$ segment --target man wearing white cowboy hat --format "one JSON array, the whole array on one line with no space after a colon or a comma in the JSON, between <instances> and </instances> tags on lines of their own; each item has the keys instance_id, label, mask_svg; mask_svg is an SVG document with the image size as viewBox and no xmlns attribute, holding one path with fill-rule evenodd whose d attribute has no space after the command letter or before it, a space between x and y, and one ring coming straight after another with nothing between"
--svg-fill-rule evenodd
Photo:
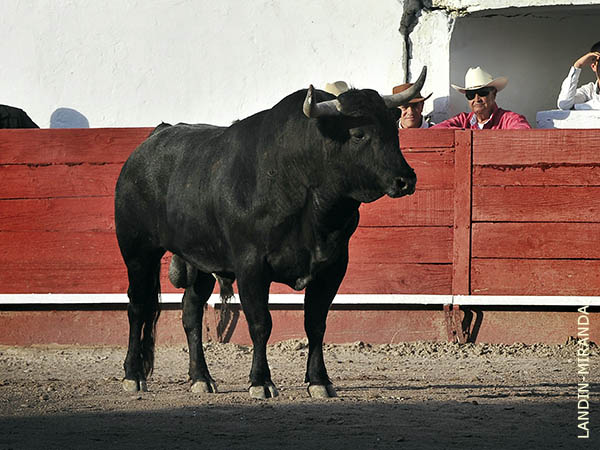
<instances>
[{"instance_id":1,"label":"man wearing white cowboy hat","mask_svg":"<svg viewBox=\"0 0 600 450\"><path fill-rule=\"evenodd\" d=\"M505 88L508 82L506 77L494 78L480 67L468 69L465 78L465 87L461 87L451 84L453 88L466 96L471 112L467 113L463 112L431 128L454 128L477 129L530 129L531 127L524 116L498 107L495 100L497 92Z\"/></svg>"},{"instance_id":2,"label":"man wearing white cowboy hat","mask_svg":"<svg viewBox=\"0 0 600 450\"><path fill-rule=\"evenodd\" d=\"M425 97L423 97L420 92L406 104L399 107L401 115L398 121L398 129L417 128L429 128L428 122L423 118L422 114L424 103L432 94ZM407 83L393 87L393 94L396 94L405 90L413 86L413 83Z\"/></svg>"}]
</instances>

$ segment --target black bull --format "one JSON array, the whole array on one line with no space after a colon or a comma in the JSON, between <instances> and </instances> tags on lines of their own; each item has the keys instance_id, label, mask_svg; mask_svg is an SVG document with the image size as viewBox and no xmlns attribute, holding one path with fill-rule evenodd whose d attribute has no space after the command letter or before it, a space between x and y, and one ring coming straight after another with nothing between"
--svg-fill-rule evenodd
<instances>
[{"instance_id":1,"label":"black bull","mask_svg":"<svg viewBox=\"0 0 600 450\"><path fill-rule=\"evenodd\" d=\"M271 282L284 283L297 290L305 289L305 328L309 343L306 378L311 396L327 397L336 395L323 361L322 346L328 310L345 275L348 261L348 241L358 225L360 202L372 202L386 194L395 198L413 193L417 178L400 151L395 120L398 106L413 98L424 82L425 68L412 90L383 98L373 90L350 90L337 98L312 88L291 94L272 108L225 127L194 125L159 126L131 155L118 178L115 196L115 217L118 242L129 275L128 314L130 330L123 385L126 390L144 389L154 361L154 328L159 315L160 259L168 249L178 263L191 270L184 271L183 322L189 346L189 374L194 392L216 392L216 386L209 373L203 352L201 337L203 309L215 286L214 273L229 286L237 278L240 299L254 347L250 379L250 394L258 399L277 395L267 362L266 347L272 324L267 302Z\"/></svg>"}]
</instances>

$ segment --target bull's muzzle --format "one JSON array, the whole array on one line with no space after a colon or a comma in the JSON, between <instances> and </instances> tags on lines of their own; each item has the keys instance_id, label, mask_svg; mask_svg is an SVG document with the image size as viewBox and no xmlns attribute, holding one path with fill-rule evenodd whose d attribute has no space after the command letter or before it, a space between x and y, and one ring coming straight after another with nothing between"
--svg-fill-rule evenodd
<instances>
[{"instance_id":1,"label":"bull's muzzle","mask_svg":"<svg viewBox=\"0 0 600 450\"><path fill-rule=\"evenodd\" d=\"M413 172L413 174L407 176L399 177L395 178L389 190L387 191L387 195L392 198L396 198L401 197L406 195L410 195L414 193L416 185L416 176Z\"/></svg>"}]
</instances>

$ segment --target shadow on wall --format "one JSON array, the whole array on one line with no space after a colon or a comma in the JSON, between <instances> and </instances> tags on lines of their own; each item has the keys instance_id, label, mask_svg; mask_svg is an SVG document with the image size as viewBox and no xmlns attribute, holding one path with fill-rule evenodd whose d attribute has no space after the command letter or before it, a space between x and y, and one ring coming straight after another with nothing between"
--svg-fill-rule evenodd
<instances>
[{"instance_id":1,"label":"shadow on wall","mask_svg":"<svg viewBox=\"0 0 600 450\"><path fill-rule=\"evenodd\" d=\"M73 109L69 108L57 108L52 114L50 120L50 128L88 128L90 127L88 119L84 115L77 111Z\"/></svg>"},{"instance_id":2,"label":"shadow on wall","mask_svg":"<svg viewBox=\"0 0 600 450\"><path fill-rule=\"evenodd\" d=\"M433 109L430 113L431 119L432 124L437 124L449 118L448 116L449 96L445 96L441 97L434 98L433 103Z\"/></svg>"}]
</instances>

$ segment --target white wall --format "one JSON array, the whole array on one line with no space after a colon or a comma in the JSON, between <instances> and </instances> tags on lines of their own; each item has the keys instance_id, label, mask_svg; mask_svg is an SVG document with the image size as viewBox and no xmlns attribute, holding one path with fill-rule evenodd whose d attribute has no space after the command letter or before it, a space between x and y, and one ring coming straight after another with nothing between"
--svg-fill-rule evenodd
<instances>
[{"instance_id":1,"label":"white wall","mask_svg":"<svg viewBox=\"0 0 600 450\"><path fill-rule=\"evenodd\" d=\"M344 79L358 87L371 87L388 94L394 85L403 82L402 54L403 40L398 31L402 10L402 0L380 0L373 2L358 0L237 0L0 0L0 61L0 103L20 107L41 127L49 127L54 112L54 124L100 127L153 126L162 121L206 122L223 125L271 106L286 95L311 84L321 88L327 82Z\"/></svg>"}]
</instances>

